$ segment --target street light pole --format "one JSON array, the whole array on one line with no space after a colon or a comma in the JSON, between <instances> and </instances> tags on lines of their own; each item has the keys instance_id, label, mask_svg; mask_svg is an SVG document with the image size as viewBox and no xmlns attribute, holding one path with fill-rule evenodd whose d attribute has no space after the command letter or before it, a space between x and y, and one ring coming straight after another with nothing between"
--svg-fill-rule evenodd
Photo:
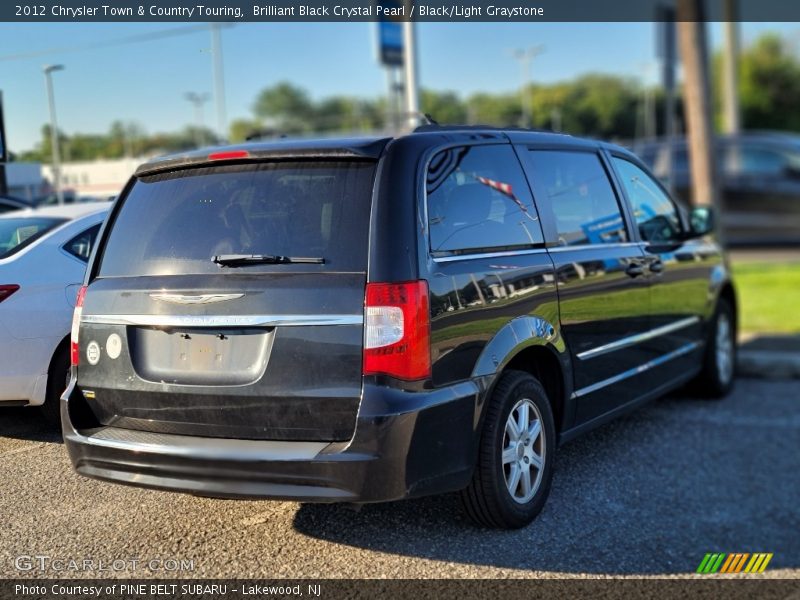
<instances>
[{"instance_id":1,"label":"street light pole","mask_svg":"<svg viewBox=\"0 0 800 600\"><path fill-rule=\"evenodd\" d=\"M221 30L223 25L219 23L211 23L212 51L212 65L214 89L214 97L217 114L217 123L218 133L221 139L228 139L226 107L224 78L222 45Z\"/></svg>"},{"instance_id":2,"label":"street light pole","mask_svg":"<svg viewBox=\"0 0 800 600\"><path fill-rule=\"evenodd\" d=\"M196 126L195 137L195 142L198 147L204 146L205 138L203 130L204 128L203 104L210 99L209 93L203 93L187 92L184 96L186 100L194 105Z\"/></svg>"},{"instance_id":3,"label":"street light pole","mask_svg":"<svg viewBox=\"0 0 800 600\"><path fill-rule=\"evenodd\" d=\"M408 126L412 129L419 124L419 117L420 109L419 100L417 62L415 22L408 20L403 22L403 46L405 94L407 119Z\"/></svg>"},{"instance_id":4,"label":"street light pole","mask_svg":"<svg viewBox=\"0 0 800 600\"><path fill-rule=\"evenodd\" d=\"M512 55L515 59L519 61L521 69L521 80L520 99L522 107L522 127L529 127L532 122L532 103L529 91L531 65L534 58L544 52L544 45L538 45L525 49L519 49L513 50Z\"/></svg>"},{"instance_id":5,"label":"street light pole","mask_svg":"<svg viewBox=\"0 0 800 600\"><path fill-rule=\"evenodd\" d=\"M64 65L49 65L42 68L45 76L46 91L48 100L50 119L53 185L59 205L64 204L63 191L61 185L61 172L58 132L53 86L52 83L52 73L64 69Z\"/></svg>"}]
</instances>

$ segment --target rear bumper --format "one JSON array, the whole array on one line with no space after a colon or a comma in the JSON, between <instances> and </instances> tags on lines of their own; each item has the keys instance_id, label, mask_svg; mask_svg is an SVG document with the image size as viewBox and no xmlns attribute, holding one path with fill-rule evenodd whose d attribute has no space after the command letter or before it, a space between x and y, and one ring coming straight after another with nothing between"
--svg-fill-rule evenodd
<instances>
[{"instance_id":1,"label":"rear bumper","mask_svg":"<svg viewBox=\"0 0 800 600\"><path fill-rule=\"evenodd\" d=\"M81 475L125 484L211 496L287 499L316 502L379 502L456 490L468 485L474 466L479 388L473 382L464 382L450 387L424 392L405 392L385 387L366 385L353 438L348 442L282 442L212 438L151 433L111 427L81 427L83 394L72 383L64 395L61 407L64 439L73 466Z\"/></svg>"}]
</instances>

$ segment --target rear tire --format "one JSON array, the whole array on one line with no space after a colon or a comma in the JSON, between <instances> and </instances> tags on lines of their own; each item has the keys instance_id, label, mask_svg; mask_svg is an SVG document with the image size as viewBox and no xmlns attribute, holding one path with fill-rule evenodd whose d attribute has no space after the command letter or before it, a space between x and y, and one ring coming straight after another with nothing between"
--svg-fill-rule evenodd
<instances>
[{"instance_id":1,"label":"rear tire","mask_svg":"<svg viewBox=\"0 0 800 600\"><path fill-rule=\"evenodd\" d=\"M63 347L57 351L53 359L48 376L46 395L44 404L39 407L41 413L47 421L55 427L60 427L61 423L60 412L60 398L67 386L70 374L70 359L68 347Z\"/></svg>"},{"instance_id":2,"label":"rear tire","mask_svg":"<svg viewBox=\"0 0 800 600\"><path fill-rule=\"evenodd\" d=\"M542 509L549 494L552 479L556 440L551 404L541 383L526 372L510 370L502 375L490 399L481 436L477 463L471 484L460 494L466 513L476 524L487 527L507 529L521 528L532 522Z\"/></svg>"},{"instance_id":3,"label":"rear tire","mask_svg":"<svg viewBox=\"0 0 800 600\"><path fill-rule=\"evenodd\" d=\"M736 323L733 308L727 300L720 298L709 330L702 370L696 379L697 388L704 397L715 399L722 398L730 392L734 384L737 354L736 341Z\"/></svg>"}]
</instances>

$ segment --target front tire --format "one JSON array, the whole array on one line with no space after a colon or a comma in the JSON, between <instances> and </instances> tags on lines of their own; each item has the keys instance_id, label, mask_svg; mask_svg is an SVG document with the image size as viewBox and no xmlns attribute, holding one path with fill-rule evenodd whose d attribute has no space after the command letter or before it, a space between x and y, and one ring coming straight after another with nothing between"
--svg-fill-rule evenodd
<instances>
[{"instance_id":1,"label":"front tire","mask_svg":"<svg viewBox=\"0 0 800 600\"><path fill-rule=\"evenodd\" d=\"M479 448L478 459L472 481L462 493L462 502L469 517L481 526L506 529L516 529L530 524L542 509L549 494L552 478L556 440L554 422L550 402L541 383L529 374L521 371L506 371L497 384L489 402Z\"/></svg>"},{"instance_id":2,"label":"front tire","mask_svg":"<svg viewBox=\"0 0 800 600\"><path fill-rule=\"evenodd\" d=\"M705 397L717 399L726 396L731 390L734 384L737 353L736 342L736 327L735 314L731 305L726 299L720 297L707 338L703 369L697 379L698 388Z\"/></svg>"}]
</instances>

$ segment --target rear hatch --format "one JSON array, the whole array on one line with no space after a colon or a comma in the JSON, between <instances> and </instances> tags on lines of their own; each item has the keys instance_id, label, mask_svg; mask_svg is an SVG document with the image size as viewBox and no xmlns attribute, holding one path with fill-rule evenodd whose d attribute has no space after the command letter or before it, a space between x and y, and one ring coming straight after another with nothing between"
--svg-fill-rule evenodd
<instances>
[{"instance_id":1,"label":"rear hatch","mask_svg":"<svg viewBox=\"0 0 800 600\"><path fill-rule=\"evenodd\" d=\"M78 386L98 420L105 425L167 433L248 439L339 441L353 435L362 387L363 308L366 279L369 214L376 162L370 160L316 159L205 165L138 177L115 210L100 248L84 303L79 338Z\"/></svg>"}]
</instances>

